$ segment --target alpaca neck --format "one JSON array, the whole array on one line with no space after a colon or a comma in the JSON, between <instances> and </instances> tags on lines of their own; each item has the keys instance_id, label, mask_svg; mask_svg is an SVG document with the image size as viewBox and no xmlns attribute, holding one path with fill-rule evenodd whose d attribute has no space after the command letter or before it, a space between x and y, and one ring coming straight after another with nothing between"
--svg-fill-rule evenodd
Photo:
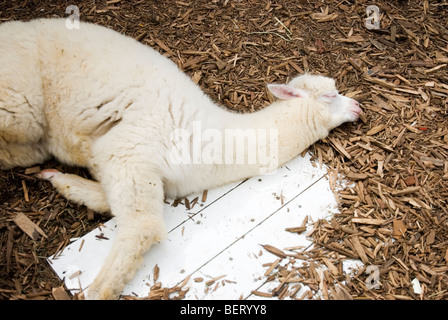
<instances>
[{"instance_id":1,"label":"alpaca neck","mask_svg":"<svg viewBox=\"0 0 448 320\"><path fill-rule=\"evenodd\" d=\"M302 106L295 105L290 101L278 101L260 111L247 114L232 113L221 108L218 112L214 107L214 115L206 120L209 128L219 128L219 134L221 138L223 154L221 158L223 164L232 164L243 165L242 171L247 170L247 176L262 173L264 169L271 170L286 163L298 155L314 142L326 136L328 132L319 122L313 109L305 99Z\"/></svg>"},{"instance_id":2,"label":"alpaca neck","mask_svg":"<svg viewBox=\"0 0 448 320\"><path fill-rule=\"evenodd\" d=\"M278 146L278 150L270 150L270 155L278 154L278 167L289 161L298 155L313 143L326 136L327 132L319 122L319 120L314 111L316 109L309 105L309 101L304 100L301 107L291 101L286 101L282 100L276 102L262 110L248 115L242 115L238 124L243 125L246 123L254 124L258 127L277 134Z\"/></svg>"},{"instance_id":3,"label":"alpaca neck","mask_svg":"<svg viewBox=\"0 0 448 320\"><path fill-rule=\"evenodd\" d=\"M326 136L328 132L318 123L310 110L314 110L304 101L302 106L295 106L287 101L279 101L264 109L250 114L243 114L233 113L210 102L201 104L201 109L191 113L189 117L184 118L186 126L182 127L179 131L169 155L170 165L165 172L165 188L168 196L177 197L189 194L273 171L298 155L310 145L316 141Z\"/></svg>"}]
</instances>

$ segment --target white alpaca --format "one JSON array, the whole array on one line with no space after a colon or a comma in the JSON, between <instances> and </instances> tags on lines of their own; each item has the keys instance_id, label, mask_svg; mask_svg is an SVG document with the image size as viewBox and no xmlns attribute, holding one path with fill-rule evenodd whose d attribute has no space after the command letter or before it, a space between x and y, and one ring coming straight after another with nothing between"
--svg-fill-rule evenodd
<instances>
[{"instance_id":1,"label":"white alpaca","mask_svg":"<svg viewBox=\"0 0 448 320\"><path fill-rule=\"evenodd\" d=\"M166 236L161 209L164 197L176 198L263 173L267 169L278 167L295 157L314 142L327 136L330 130L347 121L356 121L361 111L356 101L338 94L333 79L320 76L305 75L294 78L287 84L268 85L268 89L279 99L266 109L250 114L239 114L228 111L212 102L175 64L152 49L116 32L93 24L81 23L80 29L68 30L63 19L44 19L27 22L8 22L0 25L0 170L19 166L27 167L54 157L65 164L87 167L98 182L51 170L44 170L39 176L50 181L59 192L72 201L85 205L98 212L111 212L117 219L117 237L103 267L88 291L88 299L116 299L138 268L145 250Z\"/></svg>"}]
</instances>

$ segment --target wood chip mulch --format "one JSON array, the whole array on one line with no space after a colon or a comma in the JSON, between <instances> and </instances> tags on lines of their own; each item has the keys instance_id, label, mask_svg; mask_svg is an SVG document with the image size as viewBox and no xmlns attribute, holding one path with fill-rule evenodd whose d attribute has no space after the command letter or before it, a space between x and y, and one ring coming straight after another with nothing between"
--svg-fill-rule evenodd
<instances>
[{"instance_id":1,"label":"wood chip mulch","mask_svg":"<svg viewBox=\"0 0 448 320\"><path fill-rule=\"evenodd\" d=\"M360 121L342 126L333 131L328 138L309 147L316 164L329 167L328 179L338 199L340 212L331 219L309 222L313 228L309 235L315 242L314 247L294 252L279 248L285 254L266 267L268 280L280 280L280 286L271 292L253 292L258 295L282 298L361 299L410 299L439 300L448 298L448 42L448 3L444 1L373 1L380 11L380 30L366 29L366 9L370 1L259 1L201 0L157 1L77 0L81 19L110 27L155 48L172 60L215 100L236 111L251 112L267 106L272 99L266 91L266 83L287 81L291 77L308 71L334 77L341 92L358 100L365 111ZM48 265L46 258L64 248L73 238L80 237L108 219L73 204L56 194L49 184L33 178L36 170L51 167L87 176L86 171L49 162L35 168L0 171L0 299L53 299L68 298L59 290L63 285ZM65 17L69 1L34 1L4 1L0 6L0 21L49 17ZM348 272L342 268L346 258L363 261L363 267ZM168 298L172 291L157 286L156 298ZM293 267L296 259L307 260L303 267ZM309 291L298 295L300 288L306 285ZM345 180L346 187L341 187L340 179Z\"/></svg>"}]
</instances>

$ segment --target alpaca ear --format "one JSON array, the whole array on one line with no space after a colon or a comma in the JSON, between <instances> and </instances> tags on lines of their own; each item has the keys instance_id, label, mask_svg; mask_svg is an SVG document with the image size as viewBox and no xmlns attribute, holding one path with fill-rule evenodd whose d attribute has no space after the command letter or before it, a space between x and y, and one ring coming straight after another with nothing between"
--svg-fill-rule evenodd
<instances>
[{"instance_id":1,"label":"alpaca ear","mask_svg":"<svg viewBox=\"0 0 448 320\"><path fill-rule=\"evenodd\" d=\"M280 99L287 100L297 98L306 98L309 96L307 92L303 90L284 84L268 84L267 86L269 90L275 97Z\"/></svg>"}]
</instances>

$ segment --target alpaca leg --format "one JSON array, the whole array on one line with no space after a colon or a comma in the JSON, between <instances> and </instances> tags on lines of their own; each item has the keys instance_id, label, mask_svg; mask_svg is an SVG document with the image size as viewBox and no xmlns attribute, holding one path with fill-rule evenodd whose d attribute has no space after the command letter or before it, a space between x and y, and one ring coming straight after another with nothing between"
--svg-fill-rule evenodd
<instances>
[{"instance_id":1,"label":"alpaca leg","mask_svg":"<svg viewBox=\"0 0 448 320\"><path fill-rule=\"evenodd\" d=\"M44 122L43 117L39 108L39 102L26 97L24 93L12 89L13 85L4 87L2 83L9 83L13 80L6 78L2 78L2 70L0 70L0 170L10 169L18 166L22 167L26 167L46 161L50 156L43 144L42 139L44 135ZM31 106L29 99L34 102ZM15 78L23 78L15 76Z\"/></svg>"},{"instance_id":2,"label":"alpaca leg","mask_svg":"<svg viewBox=\"0 0 448 320\"><path fill-rule=\"evenodd\" d=\"M33 165L37 163L41 163L51 158L46 149L38 145L13 144L3 145L0 144L0 170L6 170L11 169L15 167L28 167Z\"/></svg>"},{"instance_id":3,"label":"alpaca leg","mask_svg":"<svg viewBox=\"0 0 448 320\"><path fill-rule=\"evenodd\" d=\"M76 175L70 174L65 174L53 169L48 169L41 172L36 176L42 179L49 180L58 192L64 196L64 197L73 202L87 207L98 213L105 213L110 211L109 205L107 202L106 196L99 182L86 179Z\"/></svg>"},{"instance_id":4,"label":"alpaca leg","mask_svg":"<svg viewBox=\"0 0 448 320\"><path fill-rule=\"evenodd\" d=\"M162 181L157 172L143 161L134 161L129 156L125 159L118 157L111 159L100 168L98 177L106 193L112 214L116 216L117 226L117 234L111 249L98 275L88 289L87 294L87 299L115 299L120 295L126 283L131 280L143 261L143 254L154 244L159 242L165 237L166 233L162 215L163 211L163 199L164 195Z\"/></svg>"}]
</instances>

